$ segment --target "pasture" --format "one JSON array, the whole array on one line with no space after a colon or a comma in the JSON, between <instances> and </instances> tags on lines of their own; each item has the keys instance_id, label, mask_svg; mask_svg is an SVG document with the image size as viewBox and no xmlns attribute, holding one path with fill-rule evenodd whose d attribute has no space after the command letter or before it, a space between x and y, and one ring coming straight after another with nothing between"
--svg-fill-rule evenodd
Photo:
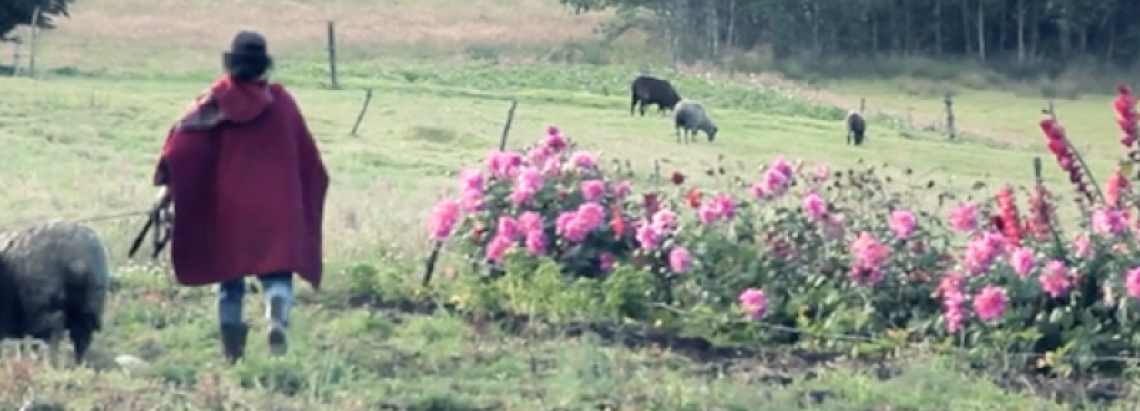
<instances>
[{"instance_id":1,"label":"pasture","mask_svg":"<svg viewBox=\"0 0 1140 411\"><path fill-rule=\"evenodd\" d=\"M758 167L780 156L839 169L874 167L900 184L937 187L914 198L923 209L945 216L938 193L987 201L998 185L1030 186L1034 156L1046 159L1045 178L1059 195L1068 195L1067 178L1055 169L1036 124L1043 102L1037 99L965 90L958 96L959 125L969 136L957 142L914 126L939 121L939 98L896 93L890 83L847 84L820 90L765 76L750 79L685 76L674 81L683 95L705 101L721 130L715 143L676 144L670 117L629 117L627 86L638 70L633 57L623 65L555 64L544 58L570 44L590 43L593 27L609 17L604 14L573 15L550 0L524 0L506 5L487 0L290 1L80 0L71 16L39 39L38 78L0 78L0 185L0 228L52 218L88 219L110 242L120 267L104 333L98 334L89 368L57 369L9 350L0 367L0 409L35 403L71 410L391 409L412 410L974 410L1058 410L1128 391L1128 379L1112 378L1105 389L1091 376L1041 383L1009 363L975 368L977 358L932 343L869 349L876 339L816 344L816 348L751 345L745 355L697 341L682 317L669 319L688 336L675 338L632 325L567 327L589 319L541 322L537 314L571 310L575 307L528 307L517 301L505 303L528 317L491 318L461 310L463 304L429 304L471 298L470 271L457 250L447 246L432 288L419 286L422 260L431 250L427 227L433 204L456 191L458 171L480 166L497 143L510 100L519 102L508 146L517 149L538 141L552 124L583 149L598 154L602 165L628 161L636 185L670 191L669 174L680 171L693 186L724 187L728 184L710 170L722 165L749 182L761 177ZM251 295L245 309L254 326L247 361L233 367L223 365L217 334L213 290L175 287L161 263L125 260L126 249L142 218L105 218L146 208L155 192L149 178L166 129L218 71L219 55L234 31L248 26L264 31L279 65L274 77L293 91L321 145L333 182L325 218L328 290L301 293L288 357L267 358L260 327L260 295ZM1122 156L1108 94L1057 102L1060 119L1102 183ZM341 30L340 91L325 88L324 20L335 20ZM866 147L844 145L842 115L867 97L871 119ZM366 90L373 89L373 99L356 136L350 134ZM870 350L875 359L822 352ZM633 36L612 47L633 49L643 40ZM888 119L882 113L909 113L910 120ZM1104 409L1127 409L1130 396Z\"/></svg>"}]
</instances>

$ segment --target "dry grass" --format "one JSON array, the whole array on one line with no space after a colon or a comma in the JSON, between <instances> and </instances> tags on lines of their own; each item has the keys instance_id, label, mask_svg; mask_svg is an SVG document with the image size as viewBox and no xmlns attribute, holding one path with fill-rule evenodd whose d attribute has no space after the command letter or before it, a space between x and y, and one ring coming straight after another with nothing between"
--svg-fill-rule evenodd
<instances>
[{"instance_id":1,"label":"dry grass","mask_svg":"<svg viewBox=\"0 0 1140 411\"><path fill-rule=\"evenodd\" d=\"M426 48L438 51L458 51L469 45L497 44L504 45L543 45L590 38L595 25L610 17L606 14L575 15L552 0L518 0L507 2L488 0L471 0L293 1L242 0L224 2L207 0L89 0L80 1L70 19L62 20L58 29L45 37L41 61L48 66L72 66L91 69L93 65L112 70L131 66L150 59L161 58L170 68L185 65L216 67L219 54L237 29L254 28L266 33L274 52L281 55L312 55L319 59L326 44L326 21L336 21L339 47L363 52L366 56L383 59L390 50Z\"/></svg>"}]
</instances>

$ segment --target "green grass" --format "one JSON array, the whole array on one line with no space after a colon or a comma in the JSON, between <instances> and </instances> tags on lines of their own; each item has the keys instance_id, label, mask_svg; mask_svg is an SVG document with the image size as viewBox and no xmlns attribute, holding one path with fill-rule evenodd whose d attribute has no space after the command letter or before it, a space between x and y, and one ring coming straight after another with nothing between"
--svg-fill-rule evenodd
<instances>
[{"instance_id":1,"label":"green grass","mask_svg":"<svg viewBox=\"0 0 1140 411\"><path fill-rule=\"evenodd\" d=\"M891 362L893 376L880 380L871 366L852 363L822 367L787 355L785 360L687 358L665 346L655 349L629 347L597 336L567 337L551 325L523 332L478 331L462 315L411 313L350 306L346 301L366 287L377 287L395 298L412 299L416 259L427 253L423 233L425 210L453 185L451 177L460 166L476 166L496 143L509 98L520 100L510 146L520 146L537 138L547 124L558 125L585 148L603 151L608 158L630 160L645 173L654 159L667 159L664 171L681 170L708 185L718 185L700 172L721 157L749 169L777 155L837 165L890 163L895 168L911 167L950 189L962 189L977 179L1027 180L1032 150L944 142L935 136L909 130L878 130L866 148L847 147L832 112L769 93L714 111L724 130L716 143L676 144L668 120L653 116L629 117L622 94L601 92L607 85L567 93L572 82L546 83L556 76L541 68L504 75L479 67L439 70L438 78L412 83L356 79L348 80L374 89L374 98L357 137L348 135L364 94L359 91L323 91L296 73L284 72L319 138L334 180L329 210L331 286L320 295L304 294L294 333L295 350L285 359L269 359L259 353L260 339L253 337L251 360L235 368L220 365L210 290L173 288L162 271L132 268L122 272L109 315L110 327L100 336L93 364L111 374L96 378L89 370L51 371L17 361L5 363L2 373L15 376L23 366L35 370L29 382L0 383L0 389L17 390L35 386L36 397L82 408L84 403L110 403L118 409L147 409L162 403L173 409L212 409L211 400L263 409L271 403L286 409L375 409L385 403L403 409L581 409L601 404L644 409L787 409L858 410L889 406L895 409L1004 409L1049 409L1051 403L1031 395L1005 393L987 380L974 378L950 357L909 353ZM147 204L152 193L147 176L167 125L202 87L202 81L57 79L42 80L3 79L4 165L19 172L4 173L4 227L50 217L78 218L126 211ZM119 256L138 221L96 221ZM344 268L359 262L382 268L380 273L363 279ZM119 366L114 359L124 355L142 358L144 365ZM773 373L795 380L790 385L774 384ZM252 299L247 312L256 319L259 301ZM615 73L597 70L598 77L618 79ZM754 91L716 86L741 95Z\"/></svg>"}]
</instances>

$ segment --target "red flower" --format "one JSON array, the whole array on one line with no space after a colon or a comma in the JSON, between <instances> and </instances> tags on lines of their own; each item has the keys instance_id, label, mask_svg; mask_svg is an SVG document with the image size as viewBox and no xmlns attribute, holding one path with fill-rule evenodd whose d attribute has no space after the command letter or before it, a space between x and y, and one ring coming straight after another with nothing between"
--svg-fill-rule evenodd
<instances>
[{"instance_id":1,"label":"red flower","mask_svg":"<svg viewBox=\"0 0 1140 411\"><path fill-rule=\"evenodd\" d=\"M626 230L626 223L624 219L619 206L614 205L611 210L611 221L610 226L614 233L616 239L620 239L624 234Z\"/></svg>"},{"instance_id":2,"label":"red flower","mask_svg":"<svg viewBox=\"0 0 1140 411\"><path fill-rule=\"evenodd\" d=\"M1054 208L1051 202L1051 194L1043 185L1038 184L1029 200L1029 214L1024 228L1039 241L1046 241L1051 236L1051 224L1053 220Z\"/></svg>"},{"instance_id":3,"label":"red flower","mask_svg":"<svg viewBox=\"0 0 1140 411\"><path fill-rule=\"evenodd\" d=\"M671 176L671 182L675 185L679 186L683 184L684 183L686 178L682 173L678 172L673 172Z\"/></svg>"},{"instance_id":4,"label":"red flower","mask_svg":"<svg viewBox=\"0 0 1140 411\"><path fill-rule=\"evenodd\" d=\"M1123 134L1120 141L1123 146L1131 151L1140 136L1140 132L1138 132L1137 123L1140 118L1137 114L1136 110L1137 98L1126 85L1119 85L1117 88L1119 95L1114 101L1113 106L1117 114L1117 123Z\"/></svg>"},{"instance_id":5,"label":"red flower","mask_svg":"<svg viewBox=\"0 0 1140 411\"><path fill-rule=\"evenodd\" d=\"M1012 190L1009 186L1005 186L998 190L997 199L997 204L999 212L998 221L997 227L1005 236L1008 241L1016 246L1020 246L1021 242L1021 225L1019 216Z\"/></svg>"},{"instance_id":6,"label":"red flower","mask_svg":"<svg viewBox=\"0 0 1140 411\"><path fill-rule=\"evenodd\" d=\"M691 208L696 209L700 207L702 200L702 193L697 188L693 188L688 191L685 197L688 204Z\"/></svg>"}]
</instances>

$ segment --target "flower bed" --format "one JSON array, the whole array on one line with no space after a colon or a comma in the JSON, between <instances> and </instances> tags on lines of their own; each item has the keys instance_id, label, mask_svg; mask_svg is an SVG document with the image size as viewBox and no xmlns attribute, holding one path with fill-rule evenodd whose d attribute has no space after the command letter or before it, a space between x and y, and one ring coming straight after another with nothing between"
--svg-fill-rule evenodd
<instances>
[{"instance_id":1,"label":"flower bed","mask_svg":"<svg viewBox=\"0 0 1140 411\"><path fill-rule=\"evenodd\" d=\"M1050 150L1077 190L1074 203L1086 217L1076 232L1063 232L1056 219L1057 200L1040 181L1020 196L1008 185L976 201L957 201L934 192L933 183L915 185L905 181L910 170L895 174L872 168L833 171L823 164L812 167L778 157L765 166L758 181L749 184L718 166L708 172L719 185L710 189L691 186L684 175L673 173L667 186L635 190L632 171L616 162L608 168L588 152L578 151L552 126L538 144L524 151L492 152L483 168L463 171L458 195L435 206L431 226L432 237L457 249L482 269L460 279L468 284L465 302L474 309L521 309L556 318L583 317L651 323L748 344L823 342L821 335L843 335L966 346L970 349L1043 353L1034 363L1086 367L1106 365L1093 357L1133 353L1140 345L1136 299L1140 297L1140 251L1137 246L1136 202L1130 191L1131 161L1137 161L1135 97L1123 87L1115 105L1129 159L1110 175L1102 193L1059 125L1050 118L1040 123Z\"/></svg>"}]
</instances>

